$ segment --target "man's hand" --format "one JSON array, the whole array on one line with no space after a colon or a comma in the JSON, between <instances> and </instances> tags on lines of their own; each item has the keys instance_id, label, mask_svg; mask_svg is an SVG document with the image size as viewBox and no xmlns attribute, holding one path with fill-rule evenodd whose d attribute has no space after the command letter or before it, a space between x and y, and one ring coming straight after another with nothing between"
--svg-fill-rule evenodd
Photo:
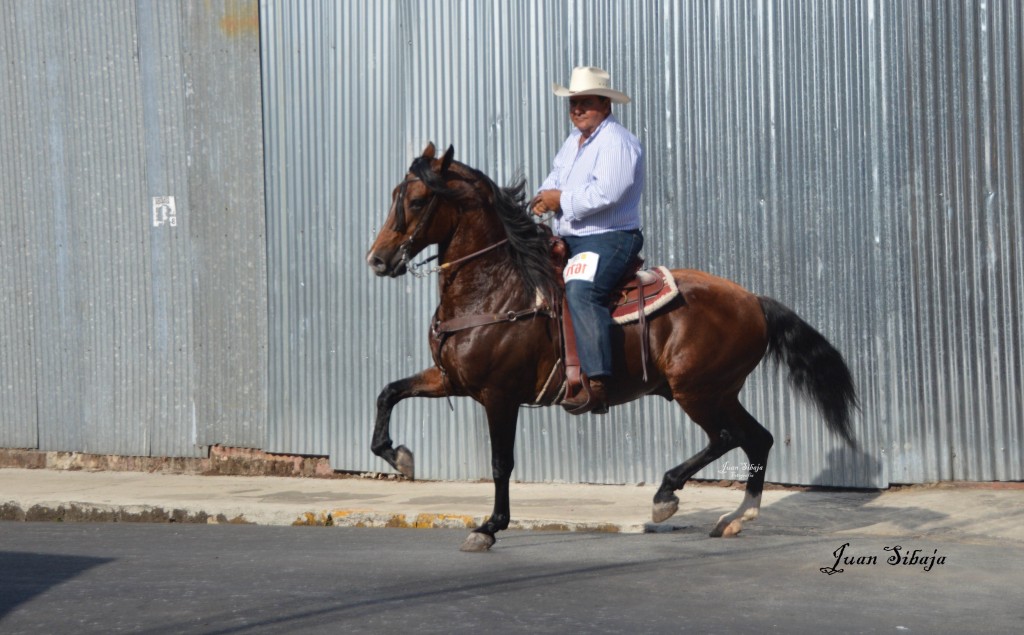
<instances>
[{"instance_id":1,"label":"man's hand","mask_svg":"<svg viewBox=\"0 0 1024 635\"><path fill-rule=\"evenodd\" d=\"M534 214L539 216L550 212L554 213L560 211L560 202L561 190L550 189L552 190L541 190L530 202L529 207Z\"/></svg>"}]
</instances>

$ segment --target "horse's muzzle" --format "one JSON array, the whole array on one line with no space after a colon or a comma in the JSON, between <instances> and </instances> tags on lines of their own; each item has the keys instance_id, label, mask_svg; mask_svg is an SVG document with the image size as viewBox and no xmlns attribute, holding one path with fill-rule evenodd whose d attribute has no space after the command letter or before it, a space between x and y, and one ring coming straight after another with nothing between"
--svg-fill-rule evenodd
<instances>
[{"instance_id":1,"label":"horse's muzzle","mask_svg":"<svg viewBox=\"0 0 1024 635\"><path fill-rule=\"evenodd\" d=\"M386 258L371 251L367 256L367 264L376 275L382 277L397 277L406 273L407 269L406 260L402 256L402 251L398 250L390 258Z\"/></svg>"}]
</instances>

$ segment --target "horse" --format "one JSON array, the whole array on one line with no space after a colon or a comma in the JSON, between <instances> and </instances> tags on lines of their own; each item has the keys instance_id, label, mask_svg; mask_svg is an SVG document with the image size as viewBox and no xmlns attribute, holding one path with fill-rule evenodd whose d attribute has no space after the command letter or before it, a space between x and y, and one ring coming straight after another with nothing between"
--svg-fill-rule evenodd
<instances>
[{"instance_id":1,"label":"horse","mask_svg":"<svg viewBox=\"0 0 1024 635\"><path fill-rule=\"evenodd\" d=\"M393 191L388 215L365 259L375 275L394 278L406 273L438 275L440 302L431 321L429 340L434 366L386 385L378 395L371 451L410 480L415 476L413 453L403 445L395 448L389 430L394 405L407 398L471 397L484 407L489 431L494 492L493 513L463 541L462 551L487 551L496 543L496 534L510 525L509 481L514 467L513 452L520 406L537 402L562 360L558 319L563 288L552 264L550 231L527 210L524 178L502 188L482 172L454 160L453 146L439 159L433 142L428 144ZM754 294L733 282L698 270L670 270L680 294L648 318L645 331L636 324L617 326L613 379L607 385L609 406L616 406L649 395L675 401L708 436L707 446L666 473L653 499L652 520L659 524L675 514L680 504L676 494L694 474L735 447L743 448L749 468L743 499L736 511L722 515L710 533L712 537L734 536L759 515L766 466L774 436L743 407L737 397L748 376L766 357L787 368L791 386L817 406L828 428L852 447L851 412L859 407L853 378L839 350L793 311L774 299ZM411 260L429 245L436 245L439 264L425 273ZM642 360L640 340L648 337L650 358Z\"/></svg>"}]
</instances>

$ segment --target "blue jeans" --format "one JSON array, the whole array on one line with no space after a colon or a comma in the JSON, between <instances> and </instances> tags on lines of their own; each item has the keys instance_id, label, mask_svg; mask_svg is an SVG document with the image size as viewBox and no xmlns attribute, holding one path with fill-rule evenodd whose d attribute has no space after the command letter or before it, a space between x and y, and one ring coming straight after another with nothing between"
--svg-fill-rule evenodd
<instances>
[{"instance_id":1,"label":"blue jeans","mask_svg":"<svg viewBox=\"0 0 1024 635\"><path fill-rule=\"evenodd\" d=\"M575 332L582 371L590 378L611 376L613 372L613 329L614 325L608 305L612 293L624 274L627 267L639 253L643 245L643 236L639 230L626 231L615 231L587 236L563 236L571 256L584 252L593 252L599 255L598 268L593 282L573 280L566 283L566 295Z\"/></svg>"}]
</instances>

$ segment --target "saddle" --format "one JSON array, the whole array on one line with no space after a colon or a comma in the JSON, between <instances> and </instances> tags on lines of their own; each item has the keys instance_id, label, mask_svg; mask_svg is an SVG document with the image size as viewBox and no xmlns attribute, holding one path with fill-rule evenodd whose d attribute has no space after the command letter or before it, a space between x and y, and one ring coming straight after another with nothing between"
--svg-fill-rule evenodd
<instances>
[{"instance_id":1,"label":"saddle","mask_svg":"<svg viewBox=\"0 0 1024 635\"><path fill-rule=\"evenodd\" d=\"M621 325L640 322L643 381L647 380L647 361L649 357L649 349L647 317L668 304L680 293L671 272L667 268L659 266L652 270L643 269L644 259L637 257L626 270L609 302L609 308L614 321ZM558 316L562 343L561 349L562 368L557 364L537 400L538 404L556 404L585 390L590 394L589 381L581 371L575 334L569 309L563 293L562 305ZM562 281L562 272L568 260L568 248L561 239L551 236L551 258L558 280ZM582 414L593 409L584 408L572 414Z\"/></svg>"}]
</instances>

